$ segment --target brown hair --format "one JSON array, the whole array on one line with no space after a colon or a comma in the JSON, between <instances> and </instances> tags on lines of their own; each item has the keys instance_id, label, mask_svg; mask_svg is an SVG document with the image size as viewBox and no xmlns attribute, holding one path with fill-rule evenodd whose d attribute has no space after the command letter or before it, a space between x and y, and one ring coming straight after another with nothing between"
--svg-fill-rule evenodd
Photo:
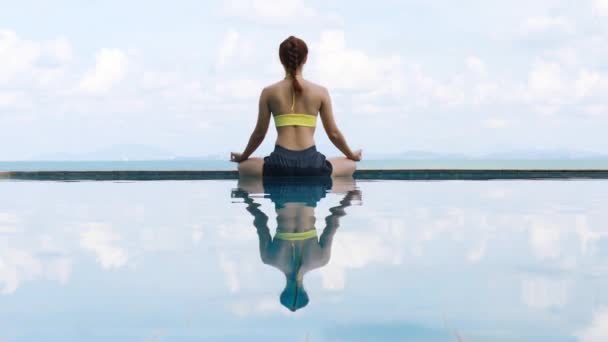
<instances>
[{"instance_id":1,"label":"brown hair","mask_svg":"<svg viewBox=\"0 0 608 342\"><path fill-rule=\"evenodd\" d=\"M292 77L292 84L296 93L302 93L302 88L295 76L297 68L300 66L305 59L308 53L308 49L306 43L302 40L294 36L290 36L280 44L279 51L280 62L284 65L287 71Z\"/></svg>"}]
</instances>

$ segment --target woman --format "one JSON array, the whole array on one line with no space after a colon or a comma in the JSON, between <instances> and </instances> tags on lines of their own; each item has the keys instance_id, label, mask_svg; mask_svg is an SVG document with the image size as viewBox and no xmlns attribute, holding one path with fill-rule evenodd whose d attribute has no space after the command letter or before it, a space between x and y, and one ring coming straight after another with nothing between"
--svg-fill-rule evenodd
<instances>
[{"instance_id":1,"label":"woman","mask_svg":"<svg viewBox=\"0 0 608 342\"><path fill-rule=\"evenodd\" d=\"M352 177L331 178L327 177L319 178L315 177L293 178L270 177L262 179L251 177L239 179L238 188L232 191L232 198L243 198L247 211L253 215L254 219L253 223L258 234L260 255L263 262L280 270L285 276L285 286L280 296L280 303L293 312L308 305L309 298L304 286L304 275L312 270L325 266L330 260L333 237L340 226L340 219L346 215L345 209L351 205L360 203L362 196ZM325 217L325 227L320 235L317 235L315 209L318 203L328 192L343 193L344 197L339 204L330 208L330 214ZM260 204L253 201L257 193L264 193L275 205L277 228L273 237L269 228L269 217L260 208Z\"/></svg>"},{"instance_id":2,"label":"woman","mask_svg":"<svg viewBox=\"0 0 608 342\"><path fill-rule=\"evenodd\" d=\"M351 151L344 137L335 123L329 94L326 88L306 80L302 76L302 69L307 60L308 49L304 40L291 36L280 44L279 56L286 73L285 79L263 88L259 101L259 112L256 126L243 153L231 152L231 161L238 162L239 176L352 176L356 167L354 162L362 160L361 150ZM318 112L325 130L330 140L345 156L328 159L315 149L314 135ZM263 158L248 158L261 143L266 134L272 113L277 129L277 138L274 151L270 155Z\"/></svg>"}]
</instances>

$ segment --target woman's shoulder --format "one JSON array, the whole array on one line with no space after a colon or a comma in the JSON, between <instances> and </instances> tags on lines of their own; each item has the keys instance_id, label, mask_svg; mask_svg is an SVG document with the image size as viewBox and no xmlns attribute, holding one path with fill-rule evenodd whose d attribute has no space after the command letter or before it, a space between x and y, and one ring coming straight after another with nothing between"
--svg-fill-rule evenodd
<instances>
[{"instance_id":1,"label":"woman's shoulder","mask_svg":"<svg viewBox=\"0 0 608 342\"><path fill-rule=\"evenodd\" d=\"M304 83L303 85L304 91L310 99L311 98L318 98L323 99L327 97L328 91L326 87L320 84L304 79Z\"/></svg>"}]
</instances>

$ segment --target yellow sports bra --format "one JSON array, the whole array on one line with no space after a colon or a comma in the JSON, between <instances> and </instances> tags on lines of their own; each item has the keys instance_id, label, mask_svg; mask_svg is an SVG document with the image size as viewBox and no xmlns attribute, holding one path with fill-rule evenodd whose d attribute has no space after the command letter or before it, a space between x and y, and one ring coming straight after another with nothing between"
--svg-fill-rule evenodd
<instances>
[{"instance_id":1,"label":"yellow sports bra","mask_svg":"<svg viewBox=\"0 0 608 342\"><path fill-rule=\"evenodd\" d=\"M274 237L276 239L291 241L299 241L317 237L317 233L316 229L313 228L313 229L303 232L290 233L288 232L277 231Z\"/></svg>"},{"instance_id":2,"label":"yellow sports bra","mask_svg":"<svg viewBox=\"0 0 608 342\"><path fill-rule=\"evenodd\" d=\"M297 126L316 127L316 122L317 116L308 114L300 113L293 113L294 109L295 101L295 92L293 92L292 100L291 113L286 114L274 115L274 118L276 127L288 126L292 125Z\"/></svg>"}]
</instances>

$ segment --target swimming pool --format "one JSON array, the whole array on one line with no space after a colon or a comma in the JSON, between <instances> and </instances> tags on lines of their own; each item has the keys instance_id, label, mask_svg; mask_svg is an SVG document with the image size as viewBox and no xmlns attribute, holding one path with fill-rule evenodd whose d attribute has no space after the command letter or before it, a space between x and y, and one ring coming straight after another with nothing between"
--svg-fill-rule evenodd
<instances>
[{"instance_id":1,"label":"swimming pool","mask_svg":"<svg viewBox=\"0 0 608 342\"><path fill-rule=\"evenodd\" d=\"M1 180L0 186L0 341L189 341L263 341L281 339L301 341L596 341L608 339L608 299L601 289L608 286L608 182L603 180L415 181L347 181L308 188L284 186L270 188L256 182L245 184L232 180L119 182L46 182ZM303 240L289 240L272 262L265 256L264 224L276 242L277 209L292 208L279 221L282 226L316 227L315 243L324 236L327 265L312 248L305 262ZM288 282L285 268L307 264L310 270L301 277L302 284L285 291Z\"/></svg>"}]
</instances>

